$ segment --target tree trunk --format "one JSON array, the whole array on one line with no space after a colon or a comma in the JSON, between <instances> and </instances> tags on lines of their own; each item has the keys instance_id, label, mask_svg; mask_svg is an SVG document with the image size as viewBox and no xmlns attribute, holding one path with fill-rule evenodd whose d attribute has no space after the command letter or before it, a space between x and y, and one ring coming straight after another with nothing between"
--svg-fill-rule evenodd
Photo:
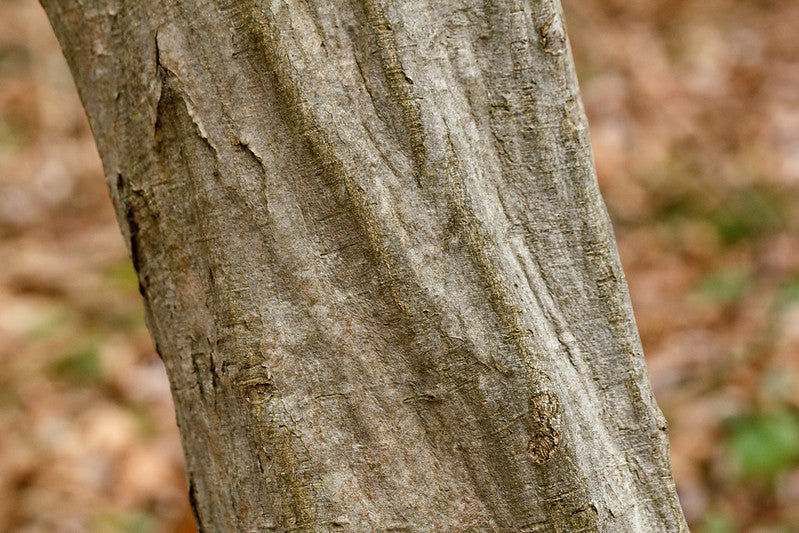
<instances>
[{"instance_id":1,"label":"tree trunk","mask_svg":"<svg viewBox=\"0 0 799 533\"><path fill-rule=\"evenodd\" d=\"M558 1L388 0L42 0L70 65L96 137L112 198L139 277L148 324L169 375L183 442L191 499L201 531L595 531L622 532L687 531L670 472L665 421L654 402L610 225L596 185L585 119Z\"/></svg>"}]
</instances>

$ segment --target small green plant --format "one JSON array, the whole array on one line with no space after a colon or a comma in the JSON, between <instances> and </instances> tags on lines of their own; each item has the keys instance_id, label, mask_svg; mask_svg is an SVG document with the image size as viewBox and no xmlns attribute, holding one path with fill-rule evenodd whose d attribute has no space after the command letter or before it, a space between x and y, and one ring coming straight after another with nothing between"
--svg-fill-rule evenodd
<instances>
[{"instance_id":1,"label":"small green plant","mask_svg":"<svg viewBox=\"0 0 799 533\"><path fill-rule=\"evenodd\" d=\"M729 420L727 424L729 435L729 446L734 465L739 475L745 480L754 480L773 481L777 475L799 465L799 416L790 410L771 413L758 413Z\"/></svg>"},{"instance_id":2,"label":"small green plant","mask_svg":"<svg viewBox=\"0 0 799 533\"><path fill-rule=\"evenodd\" d=\"M697 530L701 533L734 533L737 529L735 522L730 516L717 512L708 512L702 519Z\"/></svg>"},{"instance_id":3,"label":"small green plant","mask_svg":"<svg viewBox=\"0 0 799 533\"><path fill-rule=\"evenodd\" d=\"M102 375L102 366L97 347L94 343L89 343L81 347L55 362L51 368L51 373L53 377L66 380L78 384L92 384L101 381Z\"/></svg>"},{"instance_id":4,"label":"small green plant","mask_svg":"<svg viewBox=\"0 0 799 533\"><path fill-rule=\"evenodd\" d=\"M700 281L697 287L697 292L703 299L715 304L726 305L733 303L741 299L745 295L751 284L751 277L749 273L741 270L727 270L712 273Z\"/></svg>"},{"instance_id":5,"label":"small green plant","mask_svg":"<svg viewBox=\"0 0 799 533\"><path fill-rule=\"evenodd\" d=\"M52 304L40 312L31 327L27 332L30 337L37 340L49 340L57 336L69 328L69 318L67 313L63 306L56 304Z\"/></svg>"},{"instance_id":6,"label":"small green plant","mask_svg":"<svg viewBox=\"0 0 799 533\"><path fill-rule=\"evenodd\" d=\"M774 306L778 312L782 312L786 306L799 302L799 278L795 278L784 283L778 290L774 302Z\"/></svg>"},{"instance_id":7,"label":"small green plant","mask_svg":"<svg viewBox=\"0 0 799 533\"><path fill-rule=\"evenodd\" d=\"M130 260L127 258L112 265L105 270L105 276L116 288L127 291L138 292L139 283L138 276Z\"/></svg>"},{"instance_id":8,"label":"small green plant","mask_svg":"<svg viewBox=\"0 0 799 533\"><path fill-rule=\"evenodd\" d=\"M733 193L716 209L710 215L710 220L723 243L729 245L733 245L745 240L757 237L765 233L779 229L785 226L785 220L786 206L779 196L773 192L760 187L747 187Z\"/></svg>"}]
</instances>

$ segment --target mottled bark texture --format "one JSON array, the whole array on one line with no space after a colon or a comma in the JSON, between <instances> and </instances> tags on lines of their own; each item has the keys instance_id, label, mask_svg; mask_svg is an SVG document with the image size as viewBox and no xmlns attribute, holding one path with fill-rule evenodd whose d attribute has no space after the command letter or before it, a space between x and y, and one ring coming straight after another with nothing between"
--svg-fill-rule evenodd
<instances>
[{"instance_id":1,"label":"mottled bark texture","mask_svg":"<svg viewBox=\"0 0 799 533\"><path fill-rule=\"evenodd\" d=\"M645 532L686 530L670 472L665 423L653 400L612 231L596 184L583 112L558 0L42 0L69 62L96 137L115 207L139 277L149 327L168 371L184 446L191 501L203 531L370 531Z\"/></svg>"}]
</instances>

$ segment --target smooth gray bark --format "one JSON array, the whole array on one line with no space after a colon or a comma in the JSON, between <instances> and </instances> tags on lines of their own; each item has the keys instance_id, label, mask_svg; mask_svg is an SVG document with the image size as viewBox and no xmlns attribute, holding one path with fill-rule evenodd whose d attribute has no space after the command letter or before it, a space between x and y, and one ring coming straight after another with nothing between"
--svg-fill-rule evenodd
<instances>
[{"instance_id":1,"label":"smooth gray bark","mask_svg":"<svg viewBox=\"0 0 799 533\"><path fill-rule=\"evenodd\" d=\"M190 494L202 531L686 531L669 467L666 426L652 396L612 231L596 185L586 124L557 0L281 0L42 0L70 65L96 137L115 207L139 277L149 326L170 378L185 452Z\"/></svg>"}]
</instances>

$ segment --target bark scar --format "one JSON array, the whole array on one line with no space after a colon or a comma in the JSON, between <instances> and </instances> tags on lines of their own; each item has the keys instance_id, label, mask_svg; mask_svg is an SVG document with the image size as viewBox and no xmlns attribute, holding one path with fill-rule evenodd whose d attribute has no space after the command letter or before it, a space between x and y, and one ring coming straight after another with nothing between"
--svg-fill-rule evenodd
<instances>
[{"instance_id":1,"label":"bark scar","mask_svg":"<svg viewBox=\"0 0 799 533\"><path fill-rule=\"evenodd\" d=\"M543 392L532 395L529 404L529 411L537 427L533 433L527 447L527 451L534 463L540 465L550 460L553 456L561 441L561 435L558 429L560 414L560 405L557 395L551 392Z\"/></svg>"},{"instance_id":2,"label":"bark scar","mask_svg":"<svg viewBox=\"0 0 799 533\"><path fill-rule=\"evenodd\" d=\"M557 13L553 13L543 24L539 31L540 41L544 51L553 55L560 55L564 53L566 49L565 30L562 18Z\"/></svg>"}]
</instances>

